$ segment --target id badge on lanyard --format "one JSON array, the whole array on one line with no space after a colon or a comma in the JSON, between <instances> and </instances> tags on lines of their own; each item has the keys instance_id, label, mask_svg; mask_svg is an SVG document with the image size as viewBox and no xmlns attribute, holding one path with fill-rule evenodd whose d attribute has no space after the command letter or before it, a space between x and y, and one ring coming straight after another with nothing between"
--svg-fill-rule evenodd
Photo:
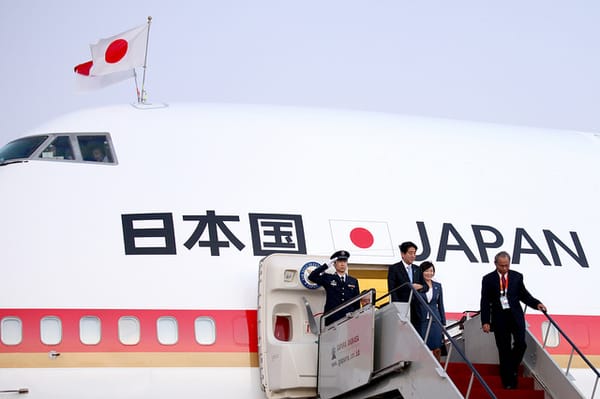
<instances>
[{"instance_id":1,"label":"id badge on lanyard","mask_svg":"<svg viewBox=\"0 0 600 399\"><path fill-rule=\"evenodd\" d=\"M504 277L503 276L501 281L500 302L503 310L510 309L510 307L507 296L506 295L508 287L508 281L504 279Z\"/></svg>"}]
</instances>

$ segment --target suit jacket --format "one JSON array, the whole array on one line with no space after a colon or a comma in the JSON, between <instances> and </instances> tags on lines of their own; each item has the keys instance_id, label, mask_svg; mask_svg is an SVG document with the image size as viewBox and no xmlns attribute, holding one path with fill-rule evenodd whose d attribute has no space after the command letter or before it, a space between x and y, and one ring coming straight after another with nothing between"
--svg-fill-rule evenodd
<instances>
[{"instance_id":1,"label":"suit jacket","mask_svg":"<svg viewBox=\"0 0 600 399\"><path fill-rule=\"evenodd\" d=\"M424 282L424 289L420 290L419 294L429 306L434 313L439 317L441 322L445 325L446 322L444 305L443 302L442 285L438 282L432 281L432 288L433 293L431 301L427 301L427 291L424 291L427 286ZM421 306L418 306L419 310L419 315L421 320L427 320L428 311Z\"/></svg>"},{"instance_id":2,"label":"suit jacket","mask_svg":"<svg viewBox=\"0 0 600 399\"><path fill-rule=\"evenodd\" d=\"M342 303L360 294L358 280L350 275L346 275L344 283L337 273L333 274L324 273L328 267L327 263L309 273L308 279L322 286L326 292L326 300L324 308L324 313L336 307ZM360 308L360 302L357 302L328 317L326 321L327 325L345 316L347 313L352 312Z\"/></svg>"},{"instance_id":3,"label":"suit jacket","mask_svg":"<svg viewBox=\"0 0 600 399\"><path fill-rule=\"evenodd\" d=\"M420 302L416 299L414 299L419 316L419 322L417 330L423 339L424 339L429 327L429 334L426 342L429 348L433 350L442 347L443 339L442 327L432 320L430 325L428 308L439 318L444 326L446 323L445 311L443 301L442 286L439 282L432 281L432 297L431 301L427 301L427 291L423 291L429 287L425 284L423 289L419 291L419 294L427 304L427 307L422 306Z\"/></svg>"},{"instance_id":4,"label":"suit jacket","mask_svg":"<svg viewBox=\"0 0 600 399\"><path fill-rule=\"evenodd\" d=\"M481 324L491 324L492 329L504 329L505 317L508 315L513 317L519 327L524 329L525 325L524 314L520 302L524 303L530 307L536 309L540 302L529 293L525 287L522 274L512 270L508 270L508 286L506 294L510 308L510 312L503 310L500 301L500 278L496 270L484 276L482 280L482 287L480 307L481 313Z\"/></svg>"},{"instance_id":5,"label":"suit jacket","mask_svg":"<svg viewBox=\"0 0 600 399\"><path fill-rule=\"evenodd\" d=\"M406 265L401 261L388 267L388 292L398 287L407 282L410 282L408 274L406 270ZM408 302L411 288L407 285L391 293L391 301L400 302ZM418 265L412 264L413 279L413 283L417 283L422 284L422 275Z\"/></svg>"}]
</instances>

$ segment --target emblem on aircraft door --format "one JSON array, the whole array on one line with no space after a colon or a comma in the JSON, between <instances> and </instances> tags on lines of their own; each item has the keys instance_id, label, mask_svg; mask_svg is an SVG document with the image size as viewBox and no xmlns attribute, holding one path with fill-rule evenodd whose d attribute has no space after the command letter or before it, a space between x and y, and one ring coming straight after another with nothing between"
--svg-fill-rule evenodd
<instances>
[{"instance_id":1,"label":"emblem on aircraft door","mask_svg":"<svg viewBox=\"0 0 600 399\"><path fill-rule=\"evenodd\" d=\"M311 282L308 278L308 275L316 268L322 266L317 262L312 261L307 263L303 265L300 271L299 276L302 285L309 289L318 289L319 285Z\"/></svg>"}]
</instances>

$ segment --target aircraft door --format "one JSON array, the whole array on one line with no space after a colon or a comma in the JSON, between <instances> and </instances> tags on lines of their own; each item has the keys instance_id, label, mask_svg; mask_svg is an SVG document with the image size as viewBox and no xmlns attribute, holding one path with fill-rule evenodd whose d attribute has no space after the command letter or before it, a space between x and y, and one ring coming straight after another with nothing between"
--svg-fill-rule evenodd
<instances>
[{"instance_id":1,"label":"aircraft door","mask_svg":"<svg viewBox=\"0 0 600 399\"><path fill-rule=\"evenodd\" d=\"M307 279L308 274L317 267L328 260L327 258L304 255L274 254L261 260L259 268L258 317L259 364L262 384L268 398L303 398L316 396L317 372L317 337L314 325L319 325L319 316L324 308L325 292ZM311 320L312 314L316 314L316 320ZM306 307L310 308L311 315Z\"/></svg>"}]
</instances>

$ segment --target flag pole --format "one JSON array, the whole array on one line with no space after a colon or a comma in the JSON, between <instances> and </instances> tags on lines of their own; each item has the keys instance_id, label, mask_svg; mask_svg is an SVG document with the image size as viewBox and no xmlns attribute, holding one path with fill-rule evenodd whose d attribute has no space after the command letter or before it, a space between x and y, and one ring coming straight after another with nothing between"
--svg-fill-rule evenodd
<instances>
[{"instance_id":1,"label":"flag pole","mask_svg":"<svg viewBox=\"0 0 600 399\"><path fill-rule=\"evenodd\" d=\"M148 25L147 36L145 54L143 69L143 74L141 90L141 96L142 97L138 96L138 103L142 103L145 104L147 99L147 95L145 89L145 83L147 63L148 50L149 38L150 27L152 19L152 17L148 15L147 20ZM137 79L136 82L137 84Z\"/></svg>"},{"instance_id":2,"label":"flag pole","mask_svg":"<svg viewBox=\"0 0 600 399\"><path fill-rule=\"evenodd\" d=\"M135 85L137 100L137 104L141 103L141 97L139 88L138 83L137 73L135 68L133 68L133 72Z\"/></svg>"}]
</instances>

